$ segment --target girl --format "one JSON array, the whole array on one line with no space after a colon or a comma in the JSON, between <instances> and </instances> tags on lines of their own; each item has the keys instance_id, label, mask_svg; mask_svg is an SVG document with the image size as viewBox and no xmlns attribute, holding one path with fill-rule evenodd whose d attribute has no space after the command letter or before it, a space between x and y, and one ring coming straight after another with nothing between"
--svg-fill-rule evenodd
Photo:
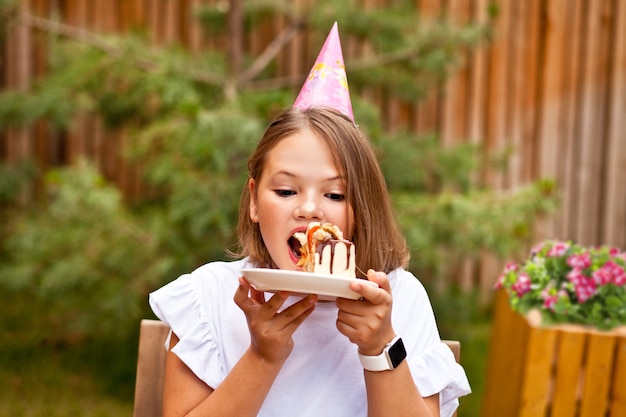
<instances>
[{"instance_id":1,"label":"girl","mask_svg":"<svg viewBox=\"0 0 626 417\"><path fill-rule=\"evenodd\" d=\"M407 270L408 250L395 222L384 179L370 144L348 117L335 110L325 108L287 109L268 128L248 164L249 178L242 192L238 231L241 250L239 261L209 263L152 293L149 300L156 315L173 329L168 342L163 405L165 416L390 416L451 416L458 404L457 398L470 392L466 376L445 344L441 343L429 299L421 283ZM252 267L299 270L289 239L312 221L335 223L355 245L359 277L376 282L378 287L363 285L356 278L350 288L361 296L361 300L338 299L334 302L320 302L315 295L296 296L283 292L268 294L255 291L243 277L242 269Z\"/></svg>"}]
</instances>

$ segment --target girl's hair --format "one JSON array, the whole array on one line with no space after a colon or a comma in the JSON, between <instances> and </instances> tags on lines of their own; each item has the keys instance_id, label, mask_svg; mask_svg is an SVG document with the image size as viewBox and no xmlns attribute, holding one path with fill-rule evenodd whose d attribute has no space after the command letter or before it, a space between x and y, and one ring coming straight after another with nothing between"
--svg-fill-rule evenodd
<instances>
[{"instance_id":1,"label":"girl's hair","mask_svg":"<svg viewBox=\"0 0 626 417\"><path fill-rule=\"evenodd\" d=\"M346 200L353 214L354 230L346 232L346 236L355 244L357 273L361 278L369 268L388 273L394 269L408 266L409 255L405 241L400 232L394 216L385 180L370 142L349 119L334 109L311 108L306 110L289 109L280 114L268 128L248 162L249 179L260 180L267 155L279 141L300 131L308 129L327 143L333 156L336 167L345 181L346 191ZM238 256L249 256L252 262L265 267L273 264L265 246L257 223L252 222L250 218L250 193L247 181L242 191L237 232L241 251Z\"/></svg>"}]
</instances>

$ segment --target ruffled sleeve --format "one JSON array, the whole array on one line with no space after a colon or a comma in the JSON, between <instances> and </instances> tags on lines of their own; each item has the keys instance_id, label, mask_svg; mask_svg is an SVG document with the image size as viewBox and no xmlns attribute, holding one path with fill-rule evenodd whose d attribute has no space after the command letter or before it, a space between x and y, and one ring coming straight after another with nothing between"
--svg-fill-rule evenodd
<instances>
[{"instance_id":1,"label":"ruffled sleeve","mask_svg":"<svg viewBox=\"0 0 626 417\"><path fill-rule=\"evenodd\" d=\"M201 305L200 296L193 279L192 275L188 274L182 276L150 294L149 299L150 306L158 318L169 326L180 340L172 350L196 375L208 385L215 388L224 377L224 371L220 365L219 351L217 347L216 341L206 314ZM165 348L169 348L170 337L168 337Z\"/></svg>"},{"instance_id":2,"label":"ruffled sleeve","mask_svg":"<svg viewBox=\"0 0 626 417\"><path fill-rule=\"evenodd\" d=\"M444 342L433 345L422 353L414 362L410 364L412 374L421 394L426 397L440 392L440 415L443 417L448 417L452 415L459 405L458 397L471 393L470 386L464 370L456 361L452 352Z\"/></svg>"},{"instance_id":3,"label":"ruffled sleeve","mask_svg":"<svg viewBox=\"0 0 626 417\"><path fill-rule=\"evenodd\" d=\"M445 417L451 416L458 407L458 397L471 393L469 382L462 366L457 363L451 350L446 344L441 341L434 314L427 292L419 280L409 272L401 268L392 272L389 276L394 296L394 307L392 315L395 330L403 338L408 355L408 363L416 385L423 396L429 396L439 393L440 407L440 416Z\"/></svg>"}]
</instances>

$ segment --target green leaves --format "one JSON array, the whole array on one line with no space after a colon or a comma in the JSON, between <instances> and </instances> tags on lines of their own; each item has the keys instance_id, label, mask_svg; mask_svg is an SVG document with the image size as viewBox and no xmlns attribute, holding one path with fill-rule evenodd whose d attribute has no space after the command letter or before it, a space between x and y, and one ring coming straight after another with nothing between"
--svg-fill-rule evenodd
<instances>
[{"instance_id":1,"label":"green leaves","mask_svg":"<svg viewBox=\"0 0 626 417\"><path fill-rule=\"evenodd\" d=\"M481 162L488 159L480 149L467 143L444 149L436 136L417 138L406 135L397 135L379 145L379 154L400 221L413 254L413 266L419 275L434 280L444 280L463 257L477 257L485 250L501 257L513 255L533 236L531 226L538 216L551 212L557 204L553 183L549 180L541 180L515 190L506 192L493 190L483 187L477 179Z\"/></svg>"},{"instance_id":2,"label":"green leaves","mask_svg":"<svg viewBox=\"0 0 626 417\"><path fill-rule=\"evenodd\" d=\"M36 328L24 329L25 333L34 332L49 341L61 341L71 336L87 337L97 330L109 335L123 335L131 329L129 320L134 320L143 302L138 291L155 284L151 271L158 268L158 243L132 220L123 205L118 191L105 183L91 165L84 161L74 167L51 172L48 176L49 200L41 209L35 209L22 218L4 244L6 262L0 270L0 285L8 295L29 300L30 314L41 316Z\"/></svg>"}]
</instances>

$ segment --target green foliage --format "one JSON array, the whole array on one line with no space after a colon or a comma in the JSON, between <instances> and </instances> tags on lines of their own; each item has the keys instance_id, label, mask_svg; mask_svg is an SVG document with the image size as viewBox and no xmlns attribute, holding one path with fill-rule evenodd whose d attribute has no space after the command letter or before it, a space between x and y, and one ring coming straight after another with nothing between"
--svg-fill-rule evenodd
<instances>
[{"instance_id":1,"label":"green foliage","mask_svg":"<svg viewBox=\"0 0 626 417\"><path fill-rule=\"evenodd\" d=\"M174 243L169 245L180 257L186 258L196 265L208 258L224 258L224 249L233 244L235 223L238 211L238 196L247 175L245 168L246 160L262 133L263 127L259 120L236 109L225 109L199 112L192 117L165 119L156 123L138 134L130 155L134 158L145 161L146 179L158 188L159 194L157 200L146 202L155 222L159 222L167 231L161 239Z\"/></svg>"},{"instance_id":2,"label":"green foliage","mask_svg":"<svg viewBox=\"0 0 626 417\"><path fill-rule=\"evenodd\" d=\"M116 188L107 185L94 168L84 161L73 168L51 171L46 178L50 195L45 210L30 210L15 226L4 245L7 255L0 273L0 283L4 293L30 301L26 308L39 315L38 325L21 330L22 335L14 335L32 340L38 337L54 342L83 337L98 329L109 335L125 335L131 327L143 301L137 297L156 283L154 279L167 269L168 259L158 256L158 243L132 220ZM3 325L11 325L3 320Z\"/></svg>"},{"instance_id":3,"label":"green foliage","mask_svg":"<svg viewBox=\"0 0 626 417\"><path fill-rule=\"evenodd\" d=\"M482 187L477 179L480 166L490 166L495 169L500 158L487 155L479 147L469 144L463 144L444 149L435 135L418 138L404 134L398 134L382 144L379 158L387 179L401 224L412 252L412 269L424 280L445 280L464 257L478 257L484 250L503 257L513 255L532 239L532 227L538 215L551 212L556 206L555 185L551 180L545 179L518 189L505 192Z\"/></svg>"},{"instance_id":4,"label":"green foliage","mask_svg":"<svg viewBox=\"0 0 626 417\"><path fill-rule=\"evenodd\" d=\"M481 151L477 146L470 144L462 144L449 148L443 148L438 137L433 134L417 138L413 135L406 133L401 133L389 138L381 147L379 154L379 160L386 176L388 185L394 191L425 195L434 195L447 191L457 191L463 194L472 188L472 176L476 176L476 171L480 164L482 156Z\"/></svg>"},{"instance_id":5,"label":"green foliage","mask_svg":"<svg viewBox=\"0 0 626 417\"><path fill-rule=\"evenodd\" d=\"M0 178L3 178L0 182L0 211L3 205L9 205L18 198L21 192L23 192L26 185L35 175L36 169L33 163L29 161L24 161L23 163L12 165L0 164Z\"/></svg>"}]
</instances>

